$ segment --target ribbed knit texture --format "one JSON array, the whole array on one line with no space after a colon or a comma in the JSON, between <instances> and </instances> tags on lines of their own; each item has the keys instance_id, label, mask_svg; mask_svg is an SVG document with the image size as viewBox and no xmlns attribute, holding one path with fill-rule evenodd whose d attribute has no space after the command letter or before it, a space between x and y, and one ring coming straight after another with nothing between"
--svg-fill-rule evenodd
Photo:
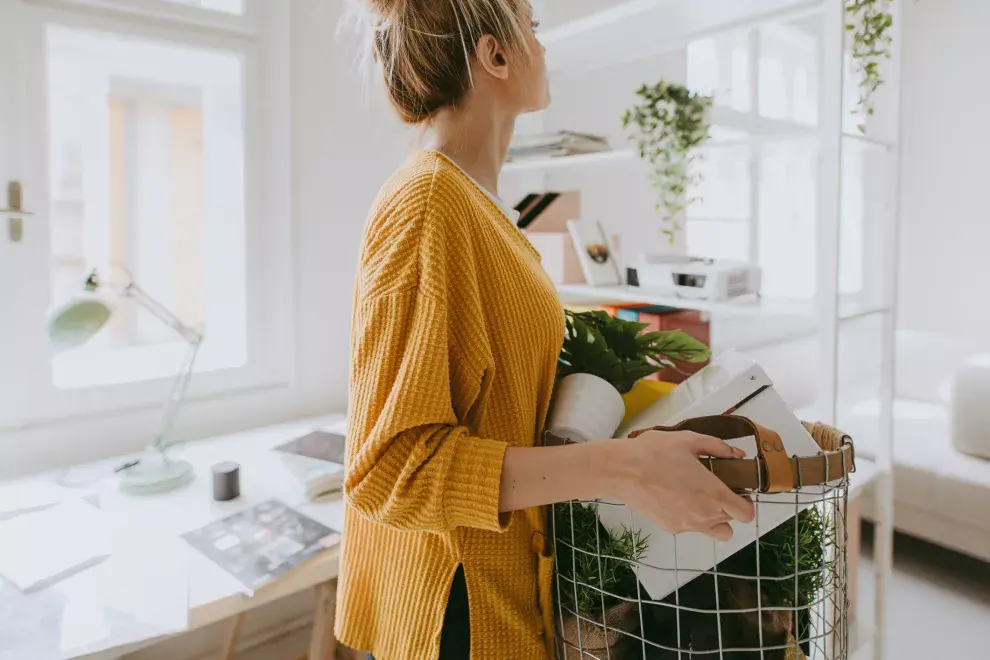
<instances>
[{"instance_id":1,"label":"ribbed knit texture","mask_svg":"<svg viewBox=\"0 0 990 660\"><path fill-rule=\"evenodd\" d=\"M450 586L458 564L464 565L470 604L472 659L544 660L553 634L549 609L549 559L543 557L543 513L537 509L500 517L498 506L502 463L507 446L529 447L537 443L548 410L564 328L562 308L532 246L487 195L451 162L435 152L423 152L393 176L380 193L367 226L359 268L352 332L345 531L343 541L336 632L342 643L373 653L377 660L432 660L438 656L441 629Z\"/></svg>"}]
</instances>

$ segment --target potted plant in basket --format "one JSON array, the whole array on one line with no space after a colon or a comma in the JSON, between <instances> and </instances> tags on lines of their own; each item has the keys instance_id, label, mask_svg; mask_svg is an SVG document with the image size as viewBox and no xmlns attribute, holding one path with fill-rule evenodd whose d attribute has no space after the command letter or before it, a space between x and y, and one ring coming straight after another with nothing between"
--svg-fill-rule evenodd
<instances>
[{"instance_id":1,"label":"potted plant in basket","mask_svg":"<svg viewBox=\"0 0 990 660\"><path fill-rule=\"evenodd\" d=\"M599 507L610 506L607 502L584 503L575 501L552 506L551 533L555 540L558 611L557 633L563 658L641 658L640 636L653 643L654 658L679 657L676 651L664 656L663 648L708 654L727 648L737 649L725 655L736 660L801 660L810 650L811 606L820 598L830 571L829 549L837 543L835 522L816 507L808 508L718 564L719 581L706 573L679 588L660 602L637 606L644 592L637 578L636 562L643 561L650 538L634 529L609 529L599 521ZM623 397L643 379L678 362L702 362L710 357L709 347L680 331L646 332L646 325L616 318L604 312L567 312L567 331L558 366L558 384L549 428L556 436L581 441L612 436L626 412ZM763 646L774 649L745 651Z\"/></svg>"},{"instance_id":2,"label":"potted plant in basket","mask_svg":"<svg viewBox=\"0 0 990 660\"><path fill-rule=\"evenodd\" d=\"M668 648L687 648L700 654L713 654L725 648L740 649L724 655L733 660L803 660L794 647L796 638L802 653L810 653L812 630L812 609L832 568L829 564L827 550L836 543L834 522L815 507L811 507L722 562L717 565L718 581L710 573L699 576L656 605L647 605L644 609L644 637L657 645ZM666 658L677 658L677 652L671 652ZM761 647L774 649L760 651Z\"/></svg>"},{"instance_id":3,"label":"potted plant in basket","mask_svg":"<svg viewBox=\"0 0 990 660\"><path fill-rule=\"evenodd\" d=\"M579 441L612 437L626 414L626 396L644 379L669 366L677 370L676 362L699 363L711 357L708 346L681 331L646 332L648 325L619 319L601 311L566 311L567 330L558 366L558 380L549 428L558 437ZM589 649L598 650L594 657L620 659L623 647L636 641L625 634L639 630L640 617L634 603L639 587L633 563L642 559L647 539L633 530L613 535L598 521L597 505L572 502L553 506L552 524L556 545L556 561L561 611L565 613L558 623L565 658L590 658ZM587 652L583 655L574 649L580 646Z\"/></svg>"},{"instance_id":4,"label":"potted plant in basket","mask_svg":"<svg viewBox=\"0 0 990 660\"><path fill-rule=\"evenodd\" d=\"M558 382L548 429L559 437L577 441L585 441L612 437L627 413L623 395L631 391L637 382L667 367L676 368L676 362L699 363L710 358L710 349L701 342L679 330L646 332L648 325L619 319L603 311L572 312L566 311L566 333L557 371Z\"/></svg>"},{"instance_id":5,"label":"potted plant in basket","mask_svg":"<svg viewBox=\"0 0 990 660\"><path fill-rule=\"evenodd\" d=\"M556 560L561 617L558 623L558 636L562 642L563 658L622 658L622 649L637 641L625 634L639 631L640 617L635 603L638 587L634 563L642 559L647 539L634 531L626 530L621 535L613 535L599 522L595 504L572 502L553 506L553 533L556 539ZM586 651L582 656L578 648Z\"/></svg>"}]
</instances>

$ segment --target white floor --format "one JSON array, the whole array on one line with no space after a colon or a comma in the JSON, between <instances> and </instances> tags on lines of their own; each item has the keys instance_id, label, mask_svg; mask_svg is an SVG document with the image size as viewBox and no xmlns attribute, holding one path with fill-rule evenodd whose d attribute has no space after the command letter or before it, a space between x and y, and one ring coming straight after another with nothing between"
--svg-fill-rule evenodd
<instances>
[{"instance_id":1,"label":"white floor","mask_svg":"<svg viewBox=\"0 0 990 660\"><path fill-rule=\"evenodd\" d=\"M887 660L974 660L990 657L990 566L904 537L897 537L895 573L889 600L890 633ZM237 660L283 660L297 658L306 651L309 633L308 629L246 653L240 654ZM869 612L873 606L873 573L867 561L863 563L861 612ZM870 553L868 549L864 553L868 559Z\"/></svg>"},{"instance_id":2,"label":"white floor","mask_svg":"<svg viewBox=\"0 0 990 660\"><path fill-rule=\"evenodd\" d=\"M948 660L990 658L990 565L940 549L906 537L898 536L895 546L895 572L888 599L889 635L887 640L888 650L885 660ZM865 560L862 578L862 611L866 612L873 608L874 574ZM869 549L864 549L865 557L869 557Z\"/></svg>"}]
</instances>

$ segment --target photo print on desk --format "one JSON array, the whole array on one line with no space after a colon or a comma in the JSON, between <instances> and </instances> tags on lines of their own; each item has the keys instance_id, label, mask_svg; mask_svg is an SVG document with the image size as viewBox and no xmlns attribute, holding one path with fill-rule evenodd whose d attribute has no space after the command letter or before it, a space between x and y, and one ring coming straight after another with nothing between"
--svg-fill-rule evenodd
<instances>
[{"instance_id":1,"label":"photo print on desk","mask_svg":"<svg viewBox=\"0 0 990 660\"><path fill-rule=\"evenodd\" d=\"M339 543L340 533L300 513L276 500L270 500L182 535L188 543L233 576L251 592L268 584L317 555Z\"/></svg>"}]
</instances>

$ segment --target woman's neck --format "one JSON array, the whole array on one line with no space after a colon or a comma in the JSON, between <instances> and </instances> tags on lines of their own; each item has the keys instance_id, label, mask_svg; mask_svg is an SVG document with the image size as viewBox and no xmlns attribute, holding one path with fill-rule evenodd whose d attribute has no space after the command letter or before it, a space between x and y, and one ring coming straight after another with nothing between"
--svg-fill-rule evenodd
<instances>
[{"instance_id":1,"label":"woman's neck","mask_svg":"<svg viewBox=\"0 0 990 660\"><path fill-rule=\"evenodd\" d=\"M515 116L506 116L491 107L469 102L463 108L444 112L437 117L433 125L434 148L452 160L480 184L497 197L499 175L506 158L515 124Z\"/></svg>"}]
</instances>

